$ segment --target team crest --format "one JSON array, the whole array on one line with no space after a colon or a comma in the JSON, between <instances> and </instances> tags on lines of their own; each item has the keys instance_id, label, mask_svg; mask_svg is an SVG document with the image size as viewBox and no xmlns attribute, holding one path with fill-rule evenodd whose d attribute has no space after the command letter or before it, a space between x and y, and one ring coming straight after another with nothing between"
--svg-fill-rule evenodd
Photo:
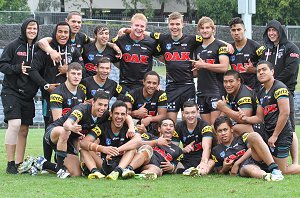
<instances>
[{"instance_id":1,"label":"team crest","mask_svg":"<svg viewBox=\"0 0 300 198\"><path fill-rule=\"evenodd\" d=\"M186 142L187 137L186 139L185 135L183 138L183 142Z\"/></svg>"},{"instance_id":2,"label":"team crest","mask_svg":"<svg viewBox=\"0 0 300 198\"><path fill-rule=\"evenodd\" d=\"M91 95L94 96L97 90L91 90Z\"/></svg>"},{"instance_id":3,"label":"team crest","mask_svg":"<svg viewBox=\"0 0 300 198\"><path fill-rule=\"evenodd\" d=\"M125 48L126 51L130 51L131 49L131 45L126 45Z\"/></svg>"},{"instance_id":4,"label":"team crest","mask_svg":"<svg viewBox=\"0 0 300 198\"><path fill-rule=\"evenodd\" d=\"M67 103L69 106L72 104L72 100L70 99L69 100L68 98Z\"/></svg>"},{"instance_id":5,"label":"team crest","mask_svg":"<svg viewBox=\"0 0 300 198\"><path fill-rule=\"evenodd\" d=\"M225 152L223 150L220 154L220 155L223 159L225 156Z\"/></svg>"},{"instance_id":6,"label":"team crest","mask_svg":"<svg viewBox=\"0 0 300 198\"><path fill-rule=\"evenodd\" d=\"M166 49L169 50L171 49L171 44L169 43L166 44Z\"/></svg>"},{"instance_id":7,"label":"team crest","mask_svg":"<svg viewBox=\"0 0 300 198\"><path fill-rule=\"evenodd\" d=\"M108 138L106 140L106 145L111 145L111 140L112 139Z\"/></svg>"},{"instance_id":8,"label":"team crest","mask_svg":"<svg viewBox=\"0 0 300 198\"><path fill-rule=\"evenodd\" d=\"M89 54L88 57L89 60L92 61L94 60L94 55L93 54Z\"/></svg>"},{"instance_id":9,"label":"team crest","mask_svg":"<svg viewBox=\"0 0 300 198\"><path fill-rule=\"evenodd\" d=\"M72 58L73 57L69 56L67 58L67 62L69 65L72 61Z\"/></svg>"},{"instance_id":10,"label":"team crest","mask_svg":"<svg viewBox=\"0 0 300 198\"><path fill-rule=\"evenodd\" d=\"M230 60L231 62L235 61L236 58L235 55L231 55L233 56L230 56Z\"/></svg>"}]
</instances>

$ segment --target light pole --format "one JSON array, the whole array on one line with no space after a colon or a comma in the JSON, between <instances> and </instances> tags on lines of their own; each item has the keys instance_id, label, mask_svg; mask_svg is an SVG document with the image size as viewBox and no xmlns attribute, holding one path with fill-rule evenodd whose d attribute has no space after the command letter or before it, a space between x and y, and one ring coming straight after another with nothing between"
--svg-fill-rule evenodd
<instances>
[{"instance_id":1,"label":"light pole","mask_svg":"<svg viewBox=\"0 0 300 198\"><path fill-rule=\"evenodd\" d=\"M256 12L256 0L238 0L238 14L241 14L245 25L246 30L245 34L247 38L252 39L252 14L255 14Z\"/></svg>"}]
</instances>

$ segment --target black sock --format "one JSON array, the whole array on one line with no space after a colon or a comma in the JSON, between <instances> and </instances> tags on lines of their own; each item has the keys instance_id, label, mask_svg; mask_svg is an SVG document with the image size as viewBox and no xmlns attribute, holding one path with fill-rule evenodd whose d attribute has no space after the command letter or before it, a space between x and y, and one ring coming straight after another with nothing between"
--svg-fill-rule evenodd
<instances>
[{"instance_id":1,"label":"black sock","mask_svg":"<svg viewBox=\"0 0 300 198\"><path fill-rule=\"evenodd\" d=\"M58 150L56 151L57 161L57 166L56 168L57 170L65 168L64 165L64 160L67 156L67 152L65 151Z\"/></svg>"},{"instance_id":2,"label":"black sock","mask_svg":"<svg viewBox=\"0 0 300 198\"><path fill-rule=\"evenodd\" d=\"M46 141L44 137L43 139L43 148L44 156L47 161L51 162L52 152L53 149L52 148Z\"/></svg>"},{"instance_id":3,"label":"black sock","mask_svg":"<svg viewBox=\"0 0 300 198\"><path fill-rule=\"evenodd\" d=\"M271 173L274 169L279 169L277 164L273 162L272 163L268 165L268 169Z\"/></svg>"},{"instance_id":4,"label":"black sock","mask_svg":"<svg viewBox=\"0 0 300 198\"><path fill-rule=\"evenodd\" d=\"M48 161L46 161L43 163L42 170L49 170L55 172L57 172L56 166L57 165Z\"/></svg>"},{"instance_id":5,"label":"black sock","mask_svg":"<svg viewBox=\"0 0 300 198\"><path fill-rule=\"evenodd\" d=\"M130 170L133 170L133 167L130 165L129 164L126 168Z\"/></svg>"},{"instance_id":6,"label":"black sock","mask_svg":"<svg viewBox=\"0 0 300 198\"><path fill-rule=\"evenodd\" d=\"M113 170L119 172L119 175L122 175L123 171L124 170L120 167L118 166Z\"/></svg>"},{"instance_id":7,"label":"black sock","mask_svg":"<svg viewBox=\"0 0 300 198\"><path fill-rule=\"evenodd\" d=\"M92 168L91 172L90 170L91 173L100 172L97 168Z\"/></svg>"},{"instance_id":8,"label":"black sock","mask_svg":"<svg viewBox=\"0 0 300 198\"><path fill-rule=\"evenodd\" d=\"M176 172L176 174L181 174L186 170L182 168L178 168Z\"/></svg>"}]
</instances>

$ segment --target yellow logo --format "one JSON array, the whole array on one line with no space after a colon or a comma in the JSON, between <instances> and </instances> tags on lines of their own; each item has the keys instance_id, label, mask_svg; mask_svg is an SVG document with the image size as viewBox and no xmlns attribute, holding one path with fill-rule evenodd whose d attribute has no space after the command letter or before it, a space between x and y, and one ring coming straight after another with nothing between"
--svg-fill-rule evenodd
<instances>
[{"instance_id":1,"label":"yellow logo","mask_svg":"<svg viewBox=\"0 0 300 198\"><path fill-rule=\"evenodd\" d=\"M77 110L75 110L70 114L76 117L79 121L81 120L83 116L81 111Z\"/></svg>"},{"instance_id":2,"label":"yellow logo","mask_svg":"<svg viewBox=\"0 0 300 198\"><path fill-rule=\"evenodd\" d=\"M208 132L212 132L212 130L213 130L211 126L206 126L203 128L201 133L203 134Z\"/></svg>"},{"instance_id":3,"label":"yellow logo","mask_svg":"<svg viewBox=\"0 0 300 198\"><path fill-rule=\"evenodd\" d=\"M100 128L97 126L96 126L92 129L90 130L94 132L95 132L97 136L100 136L102 132Z\"/></svg>"},{"instance_id":4,"label":"yellow logo","mask_svg":"<svg viewBox=\"0 0 300 198\"><path fill-rule=\"evenodd\" d=\"M183 154L181 154L177 159L177 161L181 161L183 157Z\"/></svg>"},{"instance_id":5,"label":"yellow logo","mask_svg":"<svg viewBox=\"0 0 300 198\"><path fill-rule=\"evenodd\" d=\"M248 137L249 133L244 133L242 136L243 142L246 142Z\"/></svg>"},{"instance_id":6,"label":"yellow logo","mask_svg":"<svg viewBox=\"0 0 300 198\"><path fill-rule=\"evenodd\" d=\"M122 86L118 84L116 88L117 93L121 93L122 90Z\"/></svg>"},{"instance_id":7,"label":"yellow logo","mask_svg":"<svg viewBox=\"0 0 300 198\"><path fill-rule=\"evenodd\" d=\"M251 97L243 97L238 100L238 104L239 106L245 104L252 104L252 102Z\"/></svg>"},{"instance_id":8,"label":"yellow logo","mask_svg":"<svg viewBox=\"0 0 300 198\"><path fill-rule=\"evenodd\" d=\"M218 162L217 158L213 155L210 156L212 156L212 160L216 163Z\"/></svg>"},{"instance_id":9,"label":"yellow logo","mask_svg":"<svg viewBox=\"0 0 300 198\"><path fill-rule=\"evenodd\" d=\"M159 43L156 48L158 52L161 52L161 47Z\"/></svg>"},{"instance_id":10,"label":"yellow logo","mask_svg":"<svg viewBox=\"0 0 300 198\"><path fill-rule=\"evenodd\" d=\"M51 94L50 97L50 102L54 102L63 103L63 97L61 95L57 94Z\"/></svg>"},{"instance_id":11,"label":"yellow logo","mask_svg":"<svg viewBox=\"0 0 300 198\"><path fill-rule=\"evenodd\" d=\"M126 96L130 98L132 104L134 104L135 101L133 97L131 97L133 96L128 93L126 93Z\"/></svg>"},{"instance_id":12,"label":"yellow logo","mask_svg":"<svg viewBox=\"0 0 300 198\"><path fill-rule=\"evenodd\" d=\"M197 42L201 42L202 43L203 42L203 38L201 36L197 35L196 36L196 40Z\"/></svg>"},{"instance_id":13,"label":"yellow logo","mask_svg":"<svg viewBox=\"0 0 300 198\"><path fill-rule=\"evenodd\" d=\"M167 96L166 93L162 93L164 94L160 95L159 100L158 98L158 102L166 101L167 100Z\"/></svg>"},{"instance_id":14,"label":"yellow logo","mask_svg":"<svg viewBox=\"0 0 300 198\"><path fill-rule=\"evenodd\" d=\"M160 33L156 32L155 32L153 36L154 36L154 39L158 40L160 37Z\"/></svg>"},{"instance_id":15,"label":"yellow logo","mask_svg":"<svg viewBox=\"0 0 300 198\"><path fill-rule=\"evenodd\" d=\"M220 47L219 50L219 54L227 54L228 52L227 51L227 47L223 46L224 47Z\"/></svg>"},{"instance_id":16,"label":"yellow logo","mask_svg":"<svg viewBox=\"0 0 300 198\"><path fill-rule=\"evenodd\" d=\"M256 54L259 56L261 56L265 49L265 48L266 47L262 46L260 47L256 50Z\"/></svg>"},{"instance_id":17,"label":"yellow logo","mask_svg":"<svg viewBox=\"0 0 300 198\"><path fill-rule=\"evenodd\" d=\"M149 140L149 135L145 133L144 133L140 135L142 136L141 137L145 139Z\"/></svg>"},{"instance_id":18,"label":"yellow logo","mask_svg":"<svg viewBox=\"0 0 300 198\"><path fill-rule=\"evenodd\" d=\"M289 94L288 90L285 88L281 88L277 89L274 93L274 98L277 99L282 96L288 96Z\"/></svg>"},{"instance_id":19,"label":"yellow logo","mask_svg":"<svg viewBox=\"0 0 300 198\"><path fill-rule=\"evenodd\" d=\"M179 138L179 135L178 134L174 129L173 134L174 139L175 138Z\"/></svg>"},{"instance_id":20,"label":"yellow logo","mask_svg":"<svg viewBox=\"0 0 300 198\"><path fill-rule=\"evenodd\" d=\"M118 36L117 36L113 38L112 39L113 44L114 43L118 40Z\"/></svg>"},{"instance_id":21,"label":"yellow logo","mask_svg":"<svg viewBox=\"0 0 300 198\"><path fill-rule=\"evenodd\" d=\"M83 91L86 95L86 86L82 84L79 84L79 86Z\"/></svg>"}]
</instances>

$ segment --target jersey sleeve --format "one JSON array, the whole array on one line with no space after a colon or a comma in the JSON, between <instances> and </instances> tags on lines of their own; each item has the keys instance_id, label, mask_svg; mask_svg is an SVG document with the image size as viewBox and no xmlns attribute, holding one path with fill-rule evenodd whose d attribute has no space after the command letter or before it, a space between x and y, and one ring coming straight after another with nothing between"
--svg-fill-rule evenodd
<instances>
[{"instance_id":1,"label":"jersey sleeve","mask_svg":"<svg viewBox=\"0 0 300 198\"><path fill-rule=\"evenodd\" d=\"M125 95L126 93L126 92L120 84L116 83L115 90L115 92L113 96L116 97L117 97L121 94Z\"/></svg>"},{"instance_id":2,"label":"jersey sleeve","mask_svg":"<svg viewBox=\"0 0 300 198\"><path fill-rule=\"evenodd\" d=\"M218 168L218 167L222 167L223 165L224 157L223 159L220 155L222 154L219 153L217 148L219 147L217 146L215 146L212 150L211 155L212 159L215 163L215 167ZM221 152L224 152L224 156L225 154L225 152L223 151Z\"/></svg>"},{"instance_id":3,"label":"jersey sleeve","mask_svg":"<svg viewBox=\"0 0 300 198\"><path fill-rule=\"evenodd\" d=\"M101 136L102 132L101 128L97 125L95 127L90 130L90 131L86 134L91 136L95 139L96 139Z\"/></svg>"},{"instance_id":4,"label":"jersey sleeve","mask_svg":"<svg viewBox=\"0 0 300 198\"><path fill-rule=\"evenodd\" d=\"M62 109L63 101L63 96L60 94L59 94L56 92L57 88L51 93L50 98L50 109Z\"/></svg>"},{"instance_id":5,"label":"jersey sleeve","mask_svg":"<svg viewBox=\"0 0 300 198\"><path fill-rule=\"evenodd\" d=\"M247 133L243 133L241 136L242 140L247 146L248 148L248 137L249 133L245 132Z\"/></svg>"},{"instance_id":6,"label":"jersey sleeve","mask_svg":"<svg viewBox=\"0 0 300 198\"><path fill-rule=\"evenodd\" d=\"M180 132L180 127L177 123L174 132L173 130L172 141L175 142L180 142L179 132L178 134L179 130Z\"/></svg>"},{"instance_id":7,"label":"jersey sleeve","mask_svg":"<svg viewBox=\"0 0 300 198\"><path fill-rule=\"evenodd\" d=\"M250 108L251 110L252 106L252 102L253 102L251 97L249 96L245 96L247 97L241 97L237 102L237 103L239 107L239 108L243 109L244 108Z\"/></svg>"},{"instance_id":8,"label":"jersey sleeve","mask_svg":"<svg viewBox=\"0 0 300 198\"><path fill-rule=\"evenodd\" d=\"M162 91L158 99L158 107L163 108L167 107L167 94L166 93Z\"/></svg>"},{"instance_id":9,"label":"jersey sleeve","mask_svg":"<svg viewBox=\"0 0 300 198\"><path fill-rule=\"evenodd\" d=\"M208 125L206 125L206 126L202 128L201 133L203 137L211 137L212 139L213 135L213 131L212 126Z\"/></svg>"},{"instance_id":10,"label":"jersey sleeve","mask_svg":"<svg viewBox=\"0 0 300 198\"><path fill-rule=\"evenodd\" d=\"M71 120L76 121L78 118L78 121L81 121L83 118L84 113L83 110L82 106L84 105L78 105L74 107L71 112L68 118L69 119L73 119Z\"/></svg>"},{"instance_id":11,"label":"jersey sleeve","mask_svg":"<svg viewBox=\"0 0 300 198\"><path fill-rule=\"evenodd\" d=\"M125 96L129 98L130 98L131 103L134 104L135 102L134 95L132 91L131 91L127 93L126 94Z\"/></svg>"},{"instance_id":12,"label":"jersey sleeve","mask_svg":"<svg viewBox=\"0 0 300 198\"><path fill-rule=\"evenodd\" d=\"M227 46L223 45L225 46L220 46L220 48L218 50L218 55L221 56L219 55L224 55L228 56Z\"/></svg>"},{"instance_id":13,"label":"jersey sleeve","mask_svg":"<svg viewBox=\"0 0 300 198\"><path fill-rule=\"evenodd\" d=\"M274 91L274 97L277 101L278 100L282 98L287 98L289 97L289 93L288 89L283 87L284 88L279 88Z\"/></svg>"}]
</instances>

